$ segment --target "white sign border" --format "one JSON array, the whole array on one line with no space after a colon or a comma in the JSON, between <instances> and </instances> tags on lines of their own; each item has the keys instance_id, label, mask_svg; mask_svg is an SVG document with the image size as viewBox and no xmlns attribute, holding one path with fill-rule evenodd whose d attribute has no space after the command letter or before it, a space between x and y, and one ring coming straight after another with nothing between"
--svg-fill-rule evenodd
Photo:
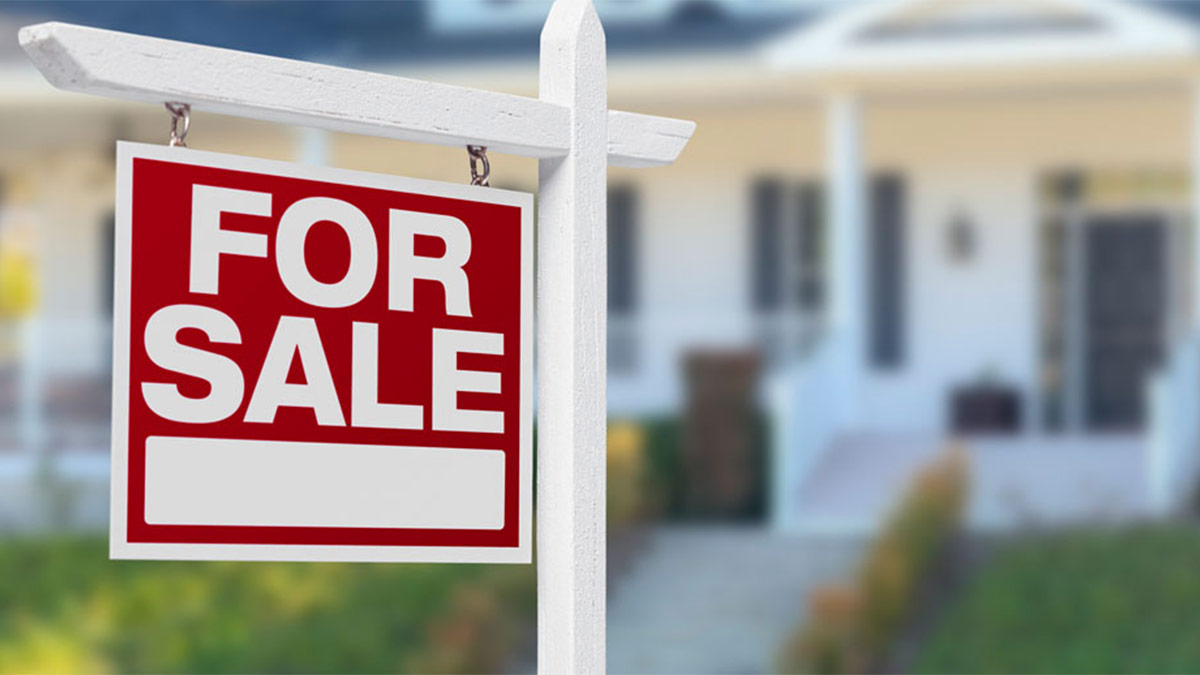
<instances>
[{"instance_id":1,"label":"white sign border","mask_svg":"<svg viewBox=\"0 0 1200 675\"><path fill-rule=\"evenodd\" d=\"M533 197L530 193L326 167L176 147L119 141L117 145L114 284L112 438L111 452L110 559L366 562L483 563L523 564L532 562L533 454L532 434L533 348ZM127 541L128 444L131 256L132 234L132 164L139 158L217 168L513 206L521 208L521 333L519 363L521 385L519 408L518 547L402 546L275 544L148 543Z\"/></svg>"}]
</instances>

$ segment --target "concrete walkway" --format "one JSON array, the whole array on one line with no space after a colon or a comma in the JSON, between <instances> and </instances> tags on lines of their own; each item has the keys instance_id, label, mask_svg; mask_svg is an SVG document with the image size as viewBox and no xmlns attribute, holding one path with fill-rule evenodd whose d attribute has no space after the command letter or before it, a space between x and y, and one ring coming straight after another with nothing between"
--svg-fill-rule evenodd
<instances>
[{"instance_id":1,"label":"concrete walkway","mask_svg":"<svg viewBox=\"0 0 1200 675\"><path fill-rule=\"evenodd\" d=\"M608 610L608 671L620 675L651 674L772 673L773 658L780 644L801 619L809 591L816 585L849 576L857 564L862 544L846 538L779 536L764 529L744 527L670 526L654 530L630 570L615 582Z\"/></svg>"}]
</instances>

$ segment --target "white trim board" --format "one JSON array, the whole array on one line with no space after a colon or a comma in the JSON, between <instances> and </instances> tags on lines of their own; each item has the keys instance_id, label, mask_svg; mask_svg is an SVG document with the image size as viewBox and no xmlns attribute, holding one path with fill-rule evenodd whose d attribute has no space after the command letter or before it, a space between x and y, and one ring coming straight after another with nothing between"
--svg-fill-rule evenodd
<instances>
[{"instance_id":1,"label":"white trim board","mask_svg":"<svg viewBox=\"0 0 1200 675\"><path fill-rule=\"evenodd\" d=\"M899 73L905 71L956 71L985 68L1024 67L1043 68L1056 65L1097 64L1172 59L1194 59L1200 56L1200 31L1188 23L1145 6L1116 0L1012 0L1002 3L992 0L883 0L879 2L866 2L837 12L768 43L761 53L770 65L783 70L822 75ZM1014 32L1000 35L976 34L925 36L900 39L870 39L871 30L928 20L939 15L948 16L955 12L983 11L990 6L1004 6L1053 15L1083 17L1095 23L1095 30Z\"/></svg>"},{"instance_id":2,"label":"white trim board","mask_svg":"<svg viewBox=\"0 0 1200 675\"><path fill-rule=\"evenodd\" d=\"M307 125L330 130L445 145L483 144L493 151L542 158L568 154L571 108L544 100L305 62L50 21L20 29L20 44L50 83L64 90L153 103L169 100L187 103L201 110L283 123ZM676 159L694 132L694 122L637 113L606 110L608 161L615 166L638 168L670 164Z\"/></svg>"}]
</instances>

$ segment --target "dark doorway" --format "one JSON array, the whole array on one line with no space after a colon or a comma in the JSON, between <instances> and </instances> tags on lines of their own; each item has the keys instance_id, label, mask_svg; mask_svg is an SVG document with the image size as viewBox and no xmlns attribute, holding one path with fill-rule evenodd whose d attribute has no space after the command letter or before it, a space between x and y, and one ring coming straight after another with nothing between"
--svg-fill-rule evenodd
<instances>
[{"instance_id":1,"label":"dark doorway","mask_svg":"<svg viewBox=\"0 0 1200 675\"><path fill-rule=\"evenodd\" d=\"M1166 227L1161 217L1151 214L1090 217L1085 231L1086 288L1084 346L1086 376L1085 411L1087 428L1097 430L1133 430L1141 427L1145 419L1145 388L1148 375L1158 366L1163 355L1166 305Z\"/></svg>"}]
</instances>

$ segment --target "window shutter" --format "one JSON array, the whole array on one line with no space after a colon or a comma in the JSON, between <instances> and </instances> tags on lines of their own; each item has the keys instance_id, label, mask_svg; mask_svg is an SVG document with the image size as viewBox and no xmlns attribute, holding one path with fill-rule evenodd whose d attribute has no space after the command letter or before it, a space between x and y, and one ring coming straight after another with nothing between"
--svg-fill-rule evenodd
<instances>
[{"instance_id":1,"label":"window shutter","mask_svg":"<svg viewBox=\"0 0 1200 675\"><path fill-rule=\"evenodd\" d=\"M751 197L752 219L752 300L754 308L762 313L779 309L782 303L782 274L780 250L782 239L783 191L781 181L774 179L760 179L753 184Z\"/></svg>"},{"instance_id":2,"label":"window shutter","mask_svg":"<svg viewBox=\"0 0 1200 675\"><path fill-rule=\"evenodd\" d=\"M801 311L809 315L819 314L824 308L824 282L826 263L826 236L823 189L818 182L806 182L800 186L798 210L800 276L799 301Z\"/></svg>"},{"instance_id":3,"label":"window shutter","mask_svg":"<svg viewBox=\"0 0 1200 675\"><path fill-rule=\"evenodd\" d=\"M634 313L637 303L636 291L638 282L637 266L636 195L632 185L618 185L610 188L608 198L607 250L608 254L608 311L615 315L628 315Z\"/></svg>"},{"instance_id":4,"label":"window shutter","mask_svg":"<svg viewBox=\"0 0 1200 675\"><path fill-rule=\"evenodd\" d=\"M906 257L905 186L901 177L894 174L876 176L871 182L870 216L870 321L869 354L871 365L878 369L895 369L902 365L905 357L905 342L906 322L904 301L906 289Z\"/></svg>"}]
</instances>

